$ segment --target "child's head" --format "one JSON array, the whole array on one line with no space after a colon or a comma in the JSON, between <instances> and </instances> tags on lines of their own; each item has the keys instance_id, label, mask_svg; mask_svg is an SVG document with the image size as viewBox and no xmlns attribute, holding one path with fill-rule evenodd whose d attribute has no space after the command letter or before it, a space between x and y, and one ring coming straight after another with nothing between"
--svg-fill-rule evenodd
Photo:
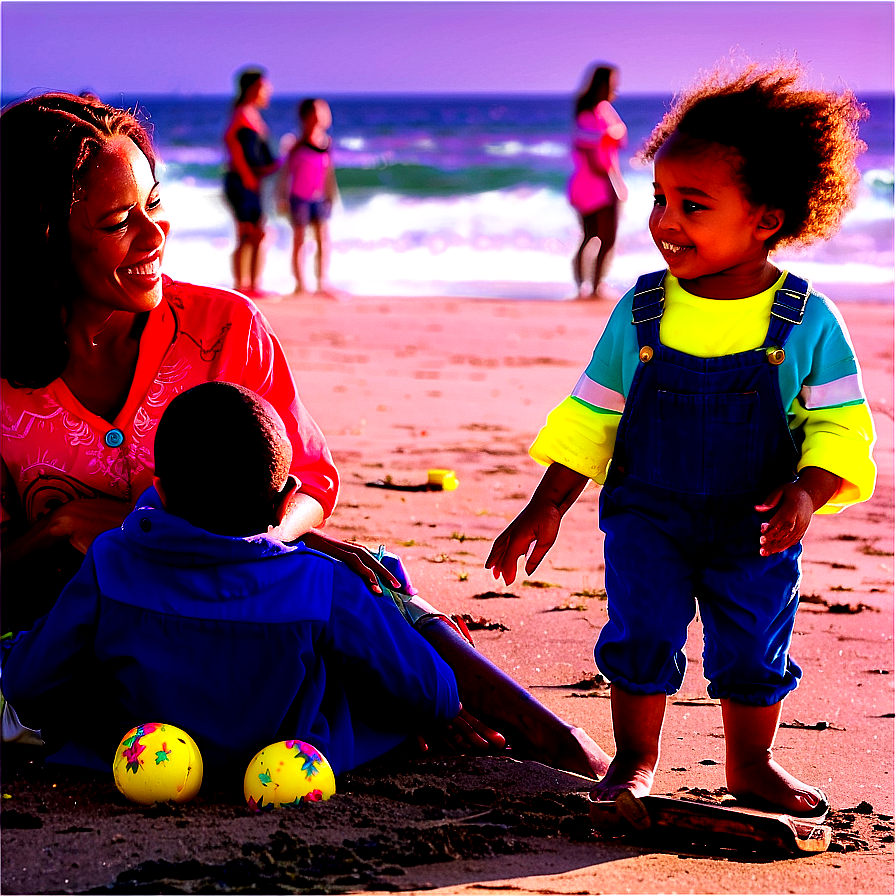
<instances>
[{"instance_id":1,"label":"child's head","mask_svg":"<svg viewBox=\"0 0 896 896\"><path fill-rule=\"evenodd\" d=\"M332 123L332 115L328 104L325 100L318 98L305 98L298 105L298 117L305 133L309 133L317 127L327 131Z\"/></svg>"},{"instance_id":2,"label":"child's head","mask_svg":"<svg viewBox=\"0 0 896 896\"><path fill-rule=\"evenodd\" d=\"M292 448L284 424L274 408L253 392L241 386L220 382L209 382L194 387L175 397L168 405L159 423L155 438L155 467L157 488L168 511L184 518L197 527L222 535L248 535L266 531L269 525L278 525L284 508L298 483L289 473L292 457Z\"/></svg>"},{"instance_id":3,"label":"child's head","mask_svg":"<svg viewBox=\"0 0 896 896\"><path fill-rule=\"evenodd\" d=\"M731 77L719 71L676 99L673 107L654 130L642 154L651 161L663 150L668 157L699 153L714 144L724 149L744 198L751 206L779 210L782 224L766 241L767 250L788 244L806 244L831 237L839 227L843 215L852 205L854 188L859 179L855 158L867 147L858 137L858 124L868 114L851 92L838 93L797 87L802 71L796 64L780 64L767 70L754 65Z\"/></svg>"}]
</instances>

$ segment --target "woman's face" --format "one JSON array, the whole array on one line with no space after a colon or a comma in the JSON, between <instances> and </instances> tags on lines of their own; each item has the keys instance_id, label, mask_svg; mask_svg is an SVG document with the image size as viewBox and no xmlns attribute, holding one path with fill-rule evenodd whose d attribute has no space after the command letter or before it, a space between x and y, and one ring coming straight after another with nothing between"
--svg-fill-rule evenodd
<instances>
[{"instance_id":1,"label":"woman's face","mask_svg":"<svg viewBox=\"0 0 896 896\"><path fill-rule=\"evenodd\" d=\"M266 108L269 106L272 89L270 83L267 79L262 77L257 83L254 98L252 101L258 108Z\"/></svg>"},{"instance_id":2,"label":"woman's face","mask_svg":"<svg viewBox=\"0 0 896 896\"><path fill-rule=\"evenodd\" d=\"M158 185L153 176L147 159L130 138L120 136L111 139L93 162L77 189L69 221L72 262L81 287L81 299L112 309L137 313L148 311L157 306L162 300L161 262L170 225L162 207Z\"/></svg>"}]
</instances>

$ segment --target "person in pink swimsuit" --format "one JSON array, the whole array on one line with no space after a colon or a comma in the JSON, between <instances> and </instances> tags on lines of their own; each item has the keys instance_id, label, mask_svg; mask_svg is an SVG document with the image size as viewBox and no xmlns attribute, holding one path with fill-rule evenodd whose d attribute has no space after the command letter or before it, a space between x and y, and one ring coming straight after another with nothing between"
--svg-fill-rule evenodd
<instances>
[{"instance_id":1,"label":"person in pink swimsuit","mask_svg":"<svg viewBox=\"0 0 896 896\"><path fill-rule=\"evenodd\" d=\"M598 298L601 294L600 286L609 254L615 244L620 202L626 200L627 192L619 167L618 149L625 144L627 128L611 104L619 80L617 68L607 65L599 65L594 69L587 88L578 95L575 105L575 131L573 142L574 171L568 184L569 201L580 217L583 233L582 242L573 259L573 273L580 297L587 288L584 298ZM591 271L585 271L585 252L592 240L597 240L599 246Z\"/></svg>"},{"instance_id":2,"label":"person in pink swimsuit","mask_svg":"<svg viewBox=\"0 0 896 896\"><path fill-rule=\"evenodd\" d=\"M309 98L299 102L298 113L302 133L287 155L280 181L280 206L282 211L288 214L293 230L292 267L296 282L294 294L306 293L303 259L306 231L311 227L317 246L315 269L318 293L333 295L327 280L330 252L329 219L338 191L331 153L331 139L328 132L332 122L330 106L322 99Z\"/></svg>"}]
</instances>

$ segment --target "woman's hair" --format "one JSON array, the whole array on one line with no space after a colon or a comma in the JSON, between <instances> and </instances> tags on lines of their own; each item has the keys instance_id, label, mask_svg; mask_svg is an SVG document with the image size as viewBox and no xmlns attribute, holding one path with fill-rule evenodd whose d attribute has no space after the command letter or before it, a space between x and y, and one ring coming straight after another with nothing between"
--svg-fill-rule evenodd
<instances>
[{"instance_id":1,"label":"woman's hair","mask_svg":"<svg viewBox=\"0 0 896 896\"><path fill-rule=\"evenodd\" d=\"M63 328L71 313L73 296L80 289L70 258L69 220L75 192L94 159L112 137L124 136L132 140L146 157L154 174L155 160L148 132L132 113L67 93L49 93L24 100L5 109L0 117L0 249L4 263L0 269L0 376L16 387L41 388L63 373L69 358Z\"/></svg>"},{"instance_id":2,"label":"woman's hair","mask_svg":"<svg viewBox=\"0 0 896 896\"><path fill-rule=\"evenodd\" d=\"M237 74L237 95L233 105L235 109L245 102L249 93L258 82L267 77L267 73L265 69L258 67L251 67L240 70Z\"/></svg>"},{"instance_id":3,"label":"woman's hair","mask_svg":"<svg viewBox=\"0 0 896 896\"><path fill-rule=\"evenodd\" d=\"M867 117L867 111L850 91L839 93L796 86L804 73L798 63L780 63L767 69L753 63L734 75L718 70L676 98L675 103L652 133L640 155L649 161L676 131L695 149L709 142L735 149L735 170L748 201L784 211L784 225L767 244L769 249L789 244L806 244L831 237L839 228L844 213L854 204L854 189L860 178L855 159L868 147L858 136L858 124Z\"/></svg>"},{"instance_id":4,"label":"woman's hair","mask_svg":"<svg viewBox=\"0 0 896 896\"><path fill-rule=\"evenodd\" d=\"M617 71L617 67L604 63L594 66L588 82L588 86L577 95L574 108L576 117L583 112L593 110L601 101L609 100L610 90L610 81L613 74Z\"/></svg>"},{"instance_id":5,"label":"woman's hair","mask_svg":"<svg viewBox=\"0 0 896 896\"><path fill-rule=\"evenodd\" d=\"M287 480L292 459L292 447L281 419L272 407L247 388L223 382L206 382L179 394L167 406L157 428L154 445L155 472L163 485L168 511L184 518L196 526L218 534L240 536L262 533L278 522L274 517L277 500Z\"/></svg>"}]
</instances>

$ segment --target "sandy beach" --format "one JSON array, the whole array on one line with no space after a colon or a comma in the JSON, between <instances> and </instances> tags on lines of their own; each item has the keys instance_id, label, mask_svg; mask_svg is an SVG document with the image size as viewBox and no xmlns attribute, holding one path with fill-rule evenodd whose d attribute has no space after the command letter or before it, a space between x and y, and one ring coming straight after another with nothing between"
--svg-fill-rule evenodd
<instances>
[{"instance_id":1,"label":"sandy beach","mask_svg":"<svg viewBox=\"0 0 896 896\"><path fill-rule=\"evenodd\" d=\"M30 765L23 747L3 750L2 887L4 893L375 892L498 893L893 893L893 672L893 306L885 303L842 303L841 308L856 346L877 428L878 487L872 501L835 516L816 517L805 541L802 599L792 651L805 677L786 703L776 751L786 768L825 789L835 809L833 850L810 858L772 860L764 856L638 846L595 838L587 823L587 780L510 758L415 758L372 766L347 776L333 800L298 811L249 816L235 791L208 792L186 807L143 809L123 802L112 782ZM604 304L440 299L355 298L347 301L289 297L260 304L284 345L304 402L327 436L342 477L341 499L327 529L336 536L400 552L421 594L441 609L467 618L478 648L562 716L583 727L611 754L613 747L607 690L594 684L593 645L606 614L596 488L590 487L566 518L557 544L535 575L504 588L482 567L492 541L524 504L542 474L526 450L548 411L568 393L589 358L611 308ZM707 697L701 670L702 634L695 621L687 647L689 667L684 686L670 702L655 793L717 791L724 786L724 747L719 707ZM454 469L460 484L454 492L403 492L370 487L370 482L423 483L431 468Z\"/></svg>"}]
</instances>

